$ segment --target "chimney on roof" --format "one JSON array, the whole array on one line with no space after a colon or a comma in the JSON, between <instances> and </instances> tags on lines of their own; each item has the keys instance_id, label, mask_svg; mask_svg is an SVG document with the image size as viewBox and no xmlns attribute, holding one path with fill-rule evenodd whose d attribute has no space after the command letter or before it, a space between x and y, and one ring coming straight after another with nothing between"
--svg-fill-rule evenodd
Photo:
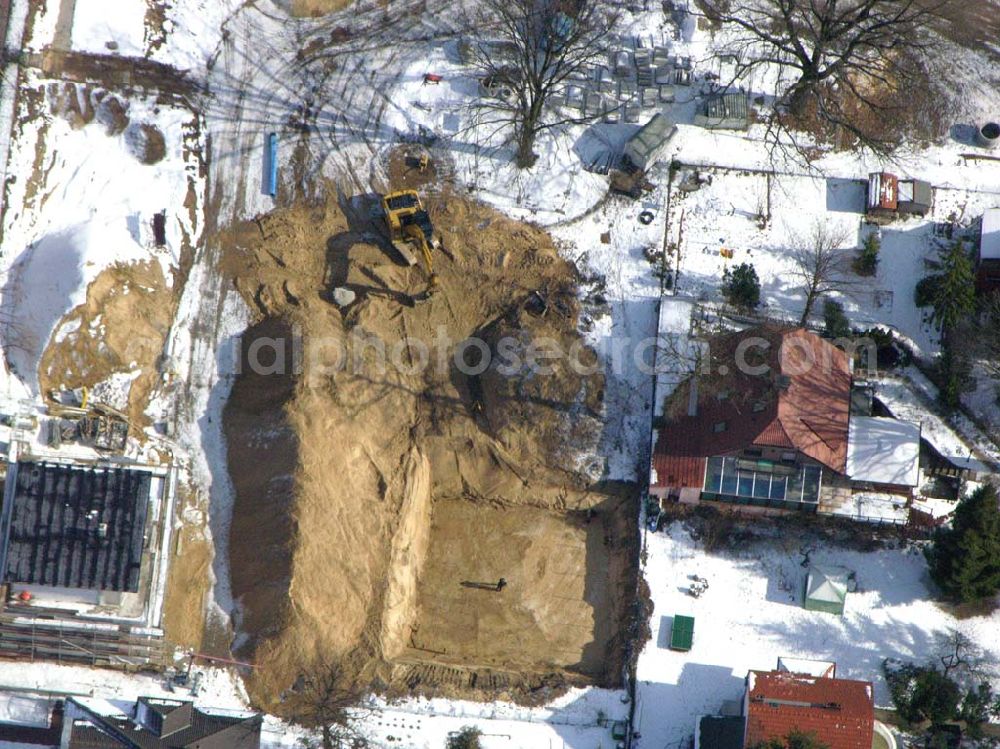
<instances>
[{"instance_id":1,"label":"chimney on roof","mask_svg":"<svg viewBox=\"0 0 1000 749\"><path fill-rule=\"evenodd\" d=\"M689 391L689 397L687 413L688 417L693 417L697 416L698 404L698 380L696 375L691 380L691 385Z\"/></svg>"}]
</instances>

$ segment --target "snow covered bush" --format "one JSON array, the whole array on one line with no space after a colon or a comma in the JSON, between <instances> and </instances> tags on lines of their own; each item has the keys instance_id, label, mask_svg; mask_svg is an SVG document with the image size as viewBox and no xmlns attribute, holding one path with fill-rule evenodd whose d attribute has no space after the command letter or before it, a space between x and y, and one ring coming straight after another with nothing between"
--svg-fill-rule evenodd
<instances>
[{"instance_id":1,"label":"snow covered bush","mask_svg":"<svg viewBox=\"0 0 1000 749\"><path fill-rule=\"evenodd\" d=\"M877 234L872 233L867 236L853 263L853 269L858 275L867 276L874 276L877 270L879 259L879 252L881 248L881 241Z\"/></svg>"},{"instance_id":2,"label":"snow covered bush","mask_svg":"<svg viewBox=\"0 0 1000 749\"><path fill-rule=\"evenodd\" d=\"M932 274L922 278L916 283L914 291L914 303L918 308L922 308L931 306L937 293L937 288L940 283L940 276L936 274Z\"/></svg>"},{"instance_id":3,"label":"snow covered bush","mask_svg":"<svg viewBox=\"0 0 1000 749\"><path fill-rule=\"evenodd\" d=\"M968 732L973 736L977 737L982 734L981 725L989 721L991 714L997 707L990 685L986 682L981 682L977 688L968 690L962 703L960 711L960 718L967 723Z\"/></svg>"},{"instance_id":4,"label":"snow covered bush","mask_svg":"<svg viewBox=\"0 0 1000 749\"><path fill-rule=\"evenodd\" d=\"M449 735L447 742L446 749L480 749L481 745L480 738L481 732L478 728L471 726L466 726L456 733Z\"/></svg>"},{"instance_id":5,"label":"snow covered bush","mask_svg":"<svg viewBox=\"0 0 1000 749\"><path fill-rule=\"evenodd\" d=\"M901 717L910 723L921 723L928 720L933 725L938 725L953 719L958 715L961 691L957 683L948 676L932 666L920 666L910 663L885 661L884 668L893 701Z\"/></svg>"},{"instance_id":6,"label":"snow covered bush","mask_svg":"<svg viewBox=\"0 0 1000 749\"><path fill-rule=\"evenodd\" d=\"M834 300L825 300L823 305L824 331L827 336L831 338L844 338L851 335L851 330L850 323L846 315L842 304Z\"/></svg>"}]
</instances>

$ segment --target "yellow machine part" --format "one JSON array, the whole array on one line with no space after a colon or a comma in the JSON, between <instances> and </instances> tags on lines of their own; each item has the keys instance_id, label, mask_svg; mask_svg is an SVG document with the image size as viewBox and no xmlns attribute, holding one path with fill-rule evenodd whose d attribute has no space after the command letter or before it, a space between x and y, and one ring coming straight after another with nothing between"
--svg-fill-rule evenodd
<instances>
[{"instance_id":1,"label":"yellow machine part","mask_svg":"<svg viewBox=\"0 0 1000 749\"><path fill-rule=\"evenodd\" d=\"M391 241L396 242L402 241L411 243L417 246L428 280L428 294L438 287L437 276L433 269L433 240L429 241L420 226L414 223L404 223L405 218L424 211L422 203L417 192L413 190L402 190L384 194L381 203Z\"/></svg>"}]
</instances>

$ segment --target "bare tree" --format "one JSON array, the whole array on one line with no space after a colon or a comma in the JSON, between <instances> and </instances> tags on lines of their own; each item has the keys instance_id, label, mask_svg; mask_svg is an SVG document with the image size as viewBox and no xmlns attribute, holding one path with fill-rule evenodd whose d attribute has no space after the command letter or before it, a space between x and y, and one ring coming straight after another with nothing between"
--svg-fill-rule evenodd
<instances>
[{"instance_id":1,"label":"bare tree","mask_svg":"<svg viewBox=\"0 0 1000 749\"><path fill-rule=\"evenodd\" d=\"M995 671L995 663L971 638L956 629L951 628L936 638L935 646L944 674L964 684L971 683L992 677Z\"/></svg>"},{"instance_id":2,"label":"bare tree","mask_svg":"<svg viewBox=\"0 0 1000 749\"><path fill-rule=\"evenodd\" d=\"M849 271L853 250L843 248L848 239L847 231L822 222L816 222L806 235L798 236L793 235L791 256L795 265L792 274L802 289L805 299L800 325L805 326L817 301L830 292L843 291L853 284Z\"/></svg>"},{"instance_id":3,"label":"bare tree","mask_svg":"<svg viewBox=\"0 0 1000 749\"><path fill-rule=\"evenodd\" d=\"M358 709L358 690L337 662L325 662L316 665L308 674L301 675L288 698L291 708L291 714L295 722L319 731L322 749L345 749L364 746L364 740L352 726L351 711Z\"/></svg>"},{"instance_id":4,"label":"bare tree","mask_svg":"<svg viewBox=\"0 0 1000 749\"><path fill-rule=\"evenodd\" d=\"M782 114L787 112L797 119L809 113L831 129L845 131L864 146L884 154L895 144L892 137L878 126L867 122L866 114L885 112L890 94L904 89L915 74L912 52L925 50L931 43L921 30L942 5L917 4L917 0L700 0L707 17L735 31L730 50L741 60L740 76L759 66L777 68L780 73L775 96L775 117L771 120L787 133ZM780 82L789 72L794 79L790 85Z\"/></svg>"},{"instance_id":5,"label":"bare tree","mask_svg":"<svg viewBox=\"0 0 1000 749\"><path fill-rule=\"evenodd\" d=\"M592 119L584 116L569 116L552 106L553 97L566 92L571 80L585 77L594 62L607 59L608 43L618 13L612 0L481 0L468 24L480 37L469 49L472 63L488 86L504 92L482 97L475 104L476 122L494 134L506 131L507 141L516 147L515 163L520 167L530 167L538 157L533 150L538 135L551 128Z\"/></svg>"}]
</instances>

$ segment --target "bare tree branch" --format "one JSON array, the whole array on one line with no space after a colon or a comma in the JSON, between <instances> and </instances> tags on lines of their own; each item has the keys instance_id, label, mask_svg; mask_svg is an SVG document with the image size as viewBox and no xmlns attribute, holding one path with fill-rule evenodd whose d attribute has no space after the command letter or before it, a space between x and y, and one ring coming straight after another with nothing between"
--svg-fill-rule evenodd
<instances>
[{"instance_id":1,"label":"bare tree branch","mask_svg":"<svg viewBox=\"0 0 1000 749\"><path fill-rule=\"evenodd\" d=\"M608 32L614 26L618 11L610 0L483 0L467 25L479 35L469 50L472 62L482 81L494 90L474 103L477 125L499 125L509 131L508 142L515 144L518 167L530 167L537 157L533 150L537 135L551 128L590 121L594 117L569 115L552 105L558 95L564 96L572 81L586 78L593 63L606 58L610 36Z\"/></svg>"},{"instance_id":2,"label":"bare tree branch","mask_svg":"<svg viewBox=\"0 0 1000 749\"><path fill-rule=\"evenodd\" d=\"M793 236L793 246L791 256L795 264L793 276L802 288L805 300L800 325L805 326L817 301L827 294L837 291L843 291L854 283L849 273L853 250L843 248L849 238L845 229L833 227L824 222L816 222L805 236Z\"/></svg>"},{"instance_id":3,"label":"bare tree branch","mask_svg":"<svg viewBox=\"0 0 1000 749\"><path fill-rule=\"evenodd\" d=\"M771 123L777 132L791 134L789 119L801 120L814 115L826 128L846 133L863 147L887 154L895 144L893 134L866 126L855 110L884 109L883 99L907 85L909 70L899 62L904 55L929 48L930 38L921 31L941 6L928 7L913 0L699 0L708 18L727 27L733 35L728 50L740 59L742 75L756 68L777 68L779 81L773 93L775 116ZM795 77L790 85L780 83L784 71Z\"/></svg>"},{"instance_id":4,"label":"bare tree branch","mask_svg":"<svg viewBox=\"0 0 1000 749\"><path fill-rule=\"evenodd\" d=\"M319 733L322 749L351 749L364 744L361 736L353 726L351 712L359 710L358 688L352 684L339 664L331 661L318 663L310 672L300 676L288 697L294 721L306 727L316 729Z\"/></svg>"}]
</instances>

